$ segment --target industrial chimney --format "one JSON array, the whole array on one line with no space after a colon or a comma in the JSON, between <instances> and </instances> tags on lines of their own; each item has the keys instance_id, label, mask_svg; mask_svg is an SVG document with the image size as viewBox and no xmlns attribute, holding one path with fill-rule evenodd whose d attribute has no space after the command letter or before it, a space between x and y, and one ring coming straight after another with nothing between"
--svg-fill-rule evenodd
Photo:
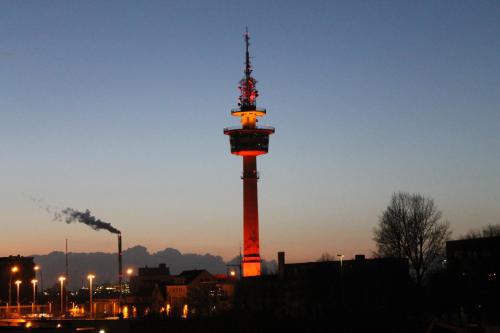
<instances>
[{"instance_id":1,"label":"industrial chimney","mask_svg":"<svg viewBox=\"0 0 500 333\"><path fill-rule=\"evenodd\" d=\"M119 292L120 298L122 295L122 240L121 233L118 233L118 278L119 288Z\"/></svg>"}]
</instances>

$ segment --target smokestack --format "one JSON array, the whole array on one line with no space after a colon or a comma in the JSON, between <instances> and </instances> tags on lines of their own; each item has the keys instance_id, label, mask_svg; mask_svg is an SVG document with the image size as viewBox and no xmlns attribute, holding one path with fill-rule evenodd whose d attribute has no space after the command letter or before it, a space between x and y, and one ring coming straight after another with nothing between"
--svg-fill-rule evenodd
<instances>
[{"instance_id":1,"label":"smokestack","mask_svg":"<svg viewBox=\"0 0 500 333\"><path fill-rule=\"evenodd\" d=\"M65 272L66 284L64 285L65 299L65 303L66 305L65 309L67 308L68 300L68 296L67 289L69 286L69 275L68 256L68 239L66 239L65 248Z\"/></svg>"},{"instance_id":2,"label":"smokestack","mask_svg":"<svg viewBox=\"0 0 500 333\"><path fill-rule=\"evenodd\" d=\"M122 240L121 233L118 233L118 275L119 291L120 299L122 296Z\"/></svg>"},{"instance_id":3,"label":"smokestack","mask_svg":"<svg viewBox=\"0 0 500 333\"><path fill-rule=\"evenodd\" d=\"M285 252L278 252L278 276L280 280L284 280L285 272Z\"/></svg>"}]
</instances>

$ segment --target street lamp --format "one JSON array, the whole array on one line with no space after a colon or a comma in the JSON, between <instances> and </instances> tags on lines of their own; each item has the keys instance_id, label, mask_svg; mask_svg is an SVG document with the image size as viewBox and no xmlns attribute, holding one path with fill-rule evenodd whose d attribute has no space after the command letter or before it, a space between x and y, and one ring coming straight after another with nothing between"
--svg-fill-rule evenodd
<instances>
[{"instance_id":1,"label":"street lamp","mask_svg":"<svg viewBox=\"0 0 500 333\"><path fill-rule=\"evenodd\" d=\"M340 263L340 271L342 274L343 265L343 261L344 255L342 254L337 254L337 257L339 257Z\"/></svg>"},{"instance_id":2,"label":"street lamp","mask_svg":"<svg viewBox=\"0 0 500 333\"><path fill-rule=\"evenodd\" d=\"M15 282L17 289L17 301L18 315L20 311L19 291L20 293L20 284L23 282L20 280L16 280Z\"/></svg>"},{"instance_id":3,"label":"street lamp","mask_svg":"<svg viewBox=\"0 0 500 333\"><path fill-rule=\"evenodd\" d=\"M34 313L34 310L36 302L36 285L38 281L36 279L32 279L31 282L33 286L33 298L32 309L32 313Z\"/></svg>"},{"instance_id":4,"label":"street lamp","mask_svg":"<svg viewBox=\"0 0 500 333\"><path fill-rule=\"evenodd\" d=\"M35 273L35 279L37 278L37 274L39 271L40 275L40 284L41 282L41 272L40 267L39 265L35 265L33 269L34 269ZM42 285L39 286L43 289Z\"/></svg>"},{"instance_id":5,"label":"street lamp","mask_svg":"<svg viewBox=\"0 0 500 333\"><path fill-rule=\"evenodd\" d=\"M343 261L344 255L342 254L337 254L338 259L339 257L340 263L340 276L339 280L340 292L340 303L342 307L343 305L343 300L344 296L343 287Z\"/></svg>"},{"instance_id":6,"label":"street lamp","mask_svg":"<svg viewBox=\"0 0 500 333\"><path fill-rule=\"evenodd\" d=\"M89 287L90 299L89 303L90 311L90 317L92 320L93 316L93 312L92 295L92 282L95 277L95 275L89 274L87 278L89 279Z\"/></svg>"},{"instance_id":7,"label":"street lamp","mask_svg":"<svg viewBox=\"0 0 500 333\"><path fill-rule=\"evenodd\" d=\"M128 268L126 272L126 273L128 277L128 293L132 292L131 291L130 286L131 281L131 277L134 272L135 271L131 268Z\"/></svg>"},{"instance_id":8,"label":"street lamp","mask_svg":"<svg viewBox=\"0 0 500 333\"><path fill-rule=\"evenodd\" d=\"M35 279L37 279L37 271L39 274L39 287L37 291L40 292L41 296L41 298L39 298L39 302L42 301L43 301L43 289L44 291L43 284L43 277L42 270L40 265L35 265L34 267L35 275Z\"/></svg>"},{"instance_id":9,"label":"street lamp","mask_svg":"<svg viewBox=\"0 0 500 333\"><path fill-rule=\"evenodd\" d=\"M63 303L64 300L63 295L63 288L64 282L66 278L64 276L60 276L59 279L61 287L60 293L61 299L61 304L60 308L61 310L61 314L65 313L64 312Z\"/></svg>"},{"instance_id":10,"label":"street lamp","mask_svg":"<svg viewBox=\"0 0 500 333\"><path fill-rule=\"evenodd\" d=\"M9 287L9 303L7 304L11 305L12 301L11 291L12 283L12 275L17 272L19 270L17 266L13 266L15 267L12 267L10 272Z\"/></svg>"}]
</instances>

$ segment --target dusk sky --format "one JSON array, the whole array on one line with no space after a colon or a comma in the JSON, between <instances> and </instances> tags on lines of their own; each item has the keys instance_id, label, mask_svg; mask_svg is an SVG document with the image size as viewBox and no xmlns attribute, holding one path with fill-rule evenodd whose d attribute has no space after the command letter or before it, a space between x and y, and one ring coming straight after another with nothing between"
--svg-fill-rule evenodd
<instances>
[{"instance_id":1,"label":"dusk sky","mask_svg":"<svg viewBox=\"0 0 500 333\"><path fill-rule=\"evenodd\" d=\"M288 261L316 260L323 252L371 255L373 227L395 191L417 192L433 198L457 237L471 229L500 222L500 1L50 1L5 1L0 1L0 256L40 254L63 249L66 237L73 252L116 251L116 238L107 232L57 221L30 199L35 197L56 208L88 209L123 232L125 248L140 244L154 252L170 246L184 252L219 254L228 260L238 254L242 239L242 159L230 154L229 141L222 128L239 124L229 111L237 105L237 83L243 77L244 45L242 35L247 25L250 32L254 71L260 93L258 104L269 112L260 124L276 126L276 134L271 136L269 154L258 158L261 250L264 259L275 259L277 251L286 250Z\"/></svg>"}]
</instances>

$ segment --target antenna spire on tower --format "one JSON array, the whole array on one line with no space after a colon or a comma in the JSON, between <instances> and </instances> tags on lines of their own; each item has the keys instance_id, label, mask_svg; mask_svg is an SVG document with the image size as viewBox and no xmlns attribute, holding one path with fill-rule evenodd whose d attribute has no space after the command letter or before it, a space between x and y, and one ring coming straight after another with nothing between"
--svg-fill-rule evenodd
<instances>
[{"instance_id":1,"label":"antenna spire on tower","mask_svg":"<svg viewBox=\"0 0 500 333\"><path fill-rule=\"evenodd\" d=\"M246 50L245 72L245 76L246 80L249 80L251 77L251 71L252 73L251 66L249 53L249 49L250 41L249 43L250 38L248 30L248 27L246 27L246 30L244 34Z\"/></svg>"},{"instance_id":2,"label":"antenna spire on tower","mask_svg":"<svg viewBox=\"0 0 500 333\"><path fill-rule=\"evenodd\" d=\"M247 27L244 34L245 46L245 72L244 70L245 77L241 80L239 85L240 93L239 101L238 105L240 106L242 110L248 110L252 109L256 107L256 99L258 96L258 92L255 87L257 82L251 75L252 71L252 68L250 60L249 48L250 42L249 43L250 38L248 30L248 27Z\"/></svg>"}]
</instances>

